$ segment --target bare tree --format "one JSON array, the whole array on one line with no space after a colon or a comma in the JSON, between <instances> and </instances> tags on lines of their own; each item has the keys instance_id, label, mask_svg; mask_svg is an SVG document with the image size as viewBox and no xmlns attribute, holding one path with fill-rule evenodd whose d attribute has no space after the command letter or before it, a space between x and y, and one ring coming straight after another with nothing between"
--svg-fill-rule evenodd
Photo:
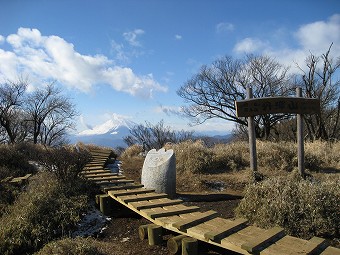
<instances>
[{"instance_id":1,"label":"bare tree","mask_svg":"<svg viewBox=\"0 0 340 255\"><path fill-rule=\"evenodd\" d=\"M27 120L30 125L33 143L40 143L52 145L56 141L62 139L68 129L72 127L72 123L73 119L77 114L75 107L71 102L70 99L62 95L60 90L55 87L53 82L42 89L39 89L33 92L28 96L25 109L27 114Z\"/></svg>"},{"instance_id":2,"label":"bare tree","mask_svg":"<svg viewBox=\"0 0 340 255\"><path fill-rule=\"evenodd\" d=\"M221 118L243 126L247 126L247 118L238 118L236 115L235 101L245 99L247 87L252 86L254 97L275 96L286 96L293 92L288 85L288 68L283 66L273 59L266 56L260 56L248 55L243 60L237 59L235 60L228 56L222 58L217 60L210 66L203 66L200 71L185 83L176 93L190 105L182 107L184 113L195 121L196 124L200 124L208 119L215 118ZM255 117L255 127L256 137L269 139L270 132L273 128L280 120L289 118L289 115L281 114L277 115L265 115Z\"/></svg>"},{"instance_id":3,"label":"bare tree","mask_svg":"<svg viewBox=\"0 0 340 255\"><path fill-rule=\"evenodd\" d=\"M16 82L10 81L0 85L0 125L2 126L6 133L8 143L15 143L18 139L22 140L23 139L22 135L21 124L23 124L22 113L23 115L22 107L24 100L25 92L27 85L27 81L21 78Z\"/></svg>"},{"instance_id":4,"label":"bare tree","mask_svg":"<svg viewBox=\"0 0 340 255\"><path fill-rule=\"evenodd\" d=\"M326 53L318 57L311 53L309 57L307 57L305 61L307 70L299 66L298 66L302 73L301 77L298 81L304 88L307 97L320 99L321 111L320 115L304 115L308 135L310 140L321 139L327 140L332 139L340 139L340 80L339 76L340 72L340 56L334 61L330 54L332 43Z\"/></svg>"},{"instance_id":5,"label":"bare tree","mask_svg":"<svg viewBox=\"0 0 340 255\"><path fill-rule=\"evenodd\" d=\"M161 121L154 125L149 122L146 122L146 125L139 124L134 127L130 130L130 135L124 138L125 143L129 146L134 144L138 144L142 145L144 150L159 149L163 147L167 142L171 142L175 143L192 138L193 132L181 130L182 131L173 131L169 126L165 126L163 119Z\"/></svg>"}]
</instances>

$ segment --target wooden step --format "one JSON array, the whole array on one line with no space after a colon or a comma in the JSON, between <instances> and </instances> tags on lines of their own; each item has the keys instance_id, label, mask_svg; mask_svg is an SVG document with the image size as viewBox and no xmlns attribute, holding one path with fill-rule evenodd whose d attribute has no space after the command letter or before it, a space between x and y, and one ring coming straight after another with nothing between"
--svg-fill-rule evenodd
<instances>
[{"instance_id":1,"label":"wooden step","mask_svg":"<svg viewBox=\"0 0 340 255\"><path fill-rule=\"evenodd\" d=\"M81 175L86 175L97 174L112 173L111 170L86 170L79 173L83 174Z\"/></svg>"},{"instance_id":2,"label":"wooden step","mask_svg":"<svg viewBox=\"0 0 340 255\"><path fill-rule=\"evenodd\" d=\"M140 201L150 200L162 198L166 198L168 195L164 193L149 193L145 194L140 194L136 195L122 196L118 197L117 199L125 203L135 202Z\"/></svg>"},{"instance_id":3,"label":"wooden step","mask_svg":"<svg viewBox=\"0 0 340 255\"><path fill-rule=\"evenodd\" d=\"M117 180L126 178L126 177L122 175L120 176L119 176L115 174L111 174L111 176L99 177L94 177L88 178L88 180L97 181L104 181Z\"/></svg>"},{"instance_id":4,"label":"wooden step","mask_svg":"<svg viewBox=\"0 0 340 255\"><path fill-rule=\"evenodd\" d=\"M210 210L210 211L199 213L198 214L179 221L172 224L172 226L176 228L181 231L186 232L186 229L202 223L217 217L218 213L215 211Z\"/></svg>"},{"instance_id":5,"label":"wooden step","mask_svg":"<svg viewBox=\"0 0 340 255\"><path fill-rule=\"evenodd\" d=\"M166 217L174 215L184 214L186 213L195 212L199 210L200 208L196 206L187 206L180 204L179 205L175 205L162 207L158 207L154 208L141 210L142 213L145 214L152 219L154 219L162 217Z\"/></svg>"},{"instance_id":6,"label":"wooden step","mask_svg":"<svg viewBox=\"0 0 340 255\"><path fill-rule=\"evenodd\" d=\"M132 189L136 189L144 187L144 185L140 184L134 184L132 185L124 185L120 186L114 185L101 186L101 189L105 192L107 192L111 190L119 190Z\"/></svg>"},{"instance_id":7,"label":"wooden step","mask_svg":"<svg viewBox=\"0 0 340 255\"><path fill-rule=\"evenodd\" d=\"M119 179L121 180L117 180L103 181L96 181L95 183L99 185L113 184L118 185L123 185L129 183L134 183L134 180L128 179Z\"/></svg>"},{"instance_id":8,"label":"wooden step","mask_svg":"<svg viewBox=\"0 0 340 255\"><path fill-rule=\"evenodd\" d=\"M323 238L314 237L309 240L305 240L290 236L287 235L282 238L262 251L261 250L261 254L269 255L270 254L282 254L282 251L284 251L288 254L318 254L316 250L327 248L327 244L326 240L322 239ZM331 253L334 255L337 253Z\"/></svg>"},{"instance_id":9,"label":"wooden step","mask_svg":"<svg viewBox=\"0 0 340 255\"><path fill-rule=\"evenodd\" d=\"M84 166L83 171L87 171L100 170L105 170L104 167L105 166L95 166L93 167L85 167Z\"/></svg>"},{"instance_id":10,"label":"wooden step","mask_svg":"<svg viewBox=\"0 0 340 255\"><path fill-rule=\"evenodd\" d=\"M249 252L250 253L257 253L262 250L268 246L272 243L278 240L284 236L285 236L284 229L280 227L275 227L265 231L262 235L256 236L255 236L250 240L248 242L241 244L241 248Z\"/></svg>"},{"instance_id":11,"label":"wooden step","mask_svg":"<svg viewBox=\"0 0 340 255\"><path fill-rule=\"evenodd\" d=\"M204 223L212 229L210 230L204 234L204 238L207 240L211 240L216 242L220 242L220 240L241 229L245 227L248 222L248 220L240 218L234 220L230 220L221 218L218 218Z\"/></svg>"},{"instance_id":12,"label":"wooden step","mask_svg":"<svg viewBox=\"0 0 340 255\"><path fill-rule=\"evenodd\" d=\"M133 207L138 210L147 209L158 207L162 207L167 206L179 204L183 203L183 201L178 199L175 200L167 198L159 198L161 199L156 199L145 201L130 202L129 205Z\"/></svg>"},{"instance_id":13,"label":"wooden step","mask_svg":"<svg viewBox=\"0 0 340 255\"><path fill-rule=\"evenodd\" d=\"M87 178L102 177L106 177L116 175L117 177L118 173L112 173L110 170L109 172L99 173L84 173L83 176Z\"/></svg>"},{"instance_id":14,"label":"wooden step","mask_svg":"<svg viewBox=\"0 0 340 255\"><path fill-rule=\"evenodd\" d=\"M319 255L340 255L340 249L333 247L328 247Z\"/></svg>"},{"instance_id":15,"label":"wooden step","mask_svg":"<svg viewBox=\"0 0 340 255\"><path fill-rule=\"evenodd\" d=\"M150 189L140 188L141 189L124 190L122 190L108 191L108 194L112 197L116 197L129 195L133 195L149 193L154 193L155 191L154 189Z\"/></svg>"}]
</instances>

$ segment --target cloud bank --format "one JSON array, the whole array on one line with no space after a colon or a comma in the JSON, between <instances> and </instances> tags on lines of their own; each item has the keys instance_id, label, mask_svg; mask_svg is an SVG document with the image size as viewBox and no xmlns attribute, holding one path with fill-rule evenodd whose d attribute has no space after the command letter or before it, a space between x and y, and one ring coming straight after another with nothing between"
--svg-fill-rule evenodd
<instances>
[{"instance_id":1,"label":"cloud bank","mask_svg":"<svg viewBox=\"0 0 340 255\"><path fill-rule=\"evenodd\" d=\"M274 45L275 38L275 32L273 38L262 39L249 37L243 39L235 45L233 51L238 54L251 53L257 53L269 55L274 57L284 64L288 65L292 65L294 62L303 67L305 58L311 53L318 55L325 53L333 41L332 52L337 56L340 51L340 14L335 14L325 21L318 21L300 26L298 29L291 34L287 35L282 39L285 41L293 40L297 43L298 47L294 48ZM281 32L277 30L278 34ZM285 43L288 45L291 43Z\"/></svg>"},{"instance_id":2,"label":"cloud bank","mask_svg":"<svg viewBox=\"0 0 340 255\"><path fill-rule=\"evenodd\" d=\"M0 80L11 79L16 79L19 73L27 73L41 80L56 80L68 87L84 92L90 92L94 85L105 84L109 84L117 91L124 92L134 96L145 98L151 98L154 91L166 92L167 88L156 81L151 74L143 75L136 75L131 68L115 65L113 60L109 59L103 55L83 55L74 49L74 45L57 36L43 36L38 29L23 28L19 28L16 34L12 34L7 36L0 35ZM126 38L132 44L137 44L136 36L145 33L139 29L130 34L126 34ZM9 49L5 50L6 45Z\"/></svg>"}]
</instances>

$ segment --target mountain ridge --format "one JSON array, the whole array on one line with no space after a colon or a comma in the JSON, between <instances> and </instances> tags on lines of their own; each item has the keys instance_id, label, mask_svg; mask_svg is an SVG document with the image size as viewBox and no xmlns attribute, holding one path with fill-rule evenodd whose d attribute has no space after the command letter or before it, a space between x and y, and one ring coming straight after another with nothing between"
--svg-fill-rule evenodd
<instances>
[{"instance_id":1,"label":"mountain ridge","mask_svg":"<svg viewBox=\"0 0 340 255\"><path fill-rule=\"evenodd\" d=\"M124 141L124 137L130 135L130 131L137 123L134 122L117 114L113 114L110 119L103 123L90 128L84 130L75 134L70 134L69 137L70 143L73 144L80 142L87 144L91 144L108 147L114 148L121 147L127 147ZM222 135L220 132L208 131L206 132L200 132L194 133L194 137L206 137L204 138L211 137L213 141L219 141L223 142L229 140L231 135L229 134Z\"/></svg>"}]
</instances>

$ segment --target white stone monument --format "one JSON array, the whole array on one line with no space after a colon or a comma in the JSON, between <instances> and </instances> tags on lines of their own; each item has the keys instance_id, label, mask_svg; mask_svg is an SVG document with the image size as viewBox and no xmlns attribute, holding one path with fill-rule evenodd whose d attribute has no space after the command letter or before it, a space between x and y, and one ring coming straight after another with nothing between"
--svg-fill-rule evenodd
<instances>
[{"instance_id":1,"label":"white stone monument","mask_svg":"<svg viewBox=\"0 0 340 255\"><path fill-rule=\"evenodd\" d=\"M175 155L172 149L166 151L164 148L159 150L153 149L148 152L144 161L142 171L141 182L145 188L154 189L159 193L165 193L169 195L169 197L174 197L176 194L176 164Z\"/></svg>"}]
</instances>

